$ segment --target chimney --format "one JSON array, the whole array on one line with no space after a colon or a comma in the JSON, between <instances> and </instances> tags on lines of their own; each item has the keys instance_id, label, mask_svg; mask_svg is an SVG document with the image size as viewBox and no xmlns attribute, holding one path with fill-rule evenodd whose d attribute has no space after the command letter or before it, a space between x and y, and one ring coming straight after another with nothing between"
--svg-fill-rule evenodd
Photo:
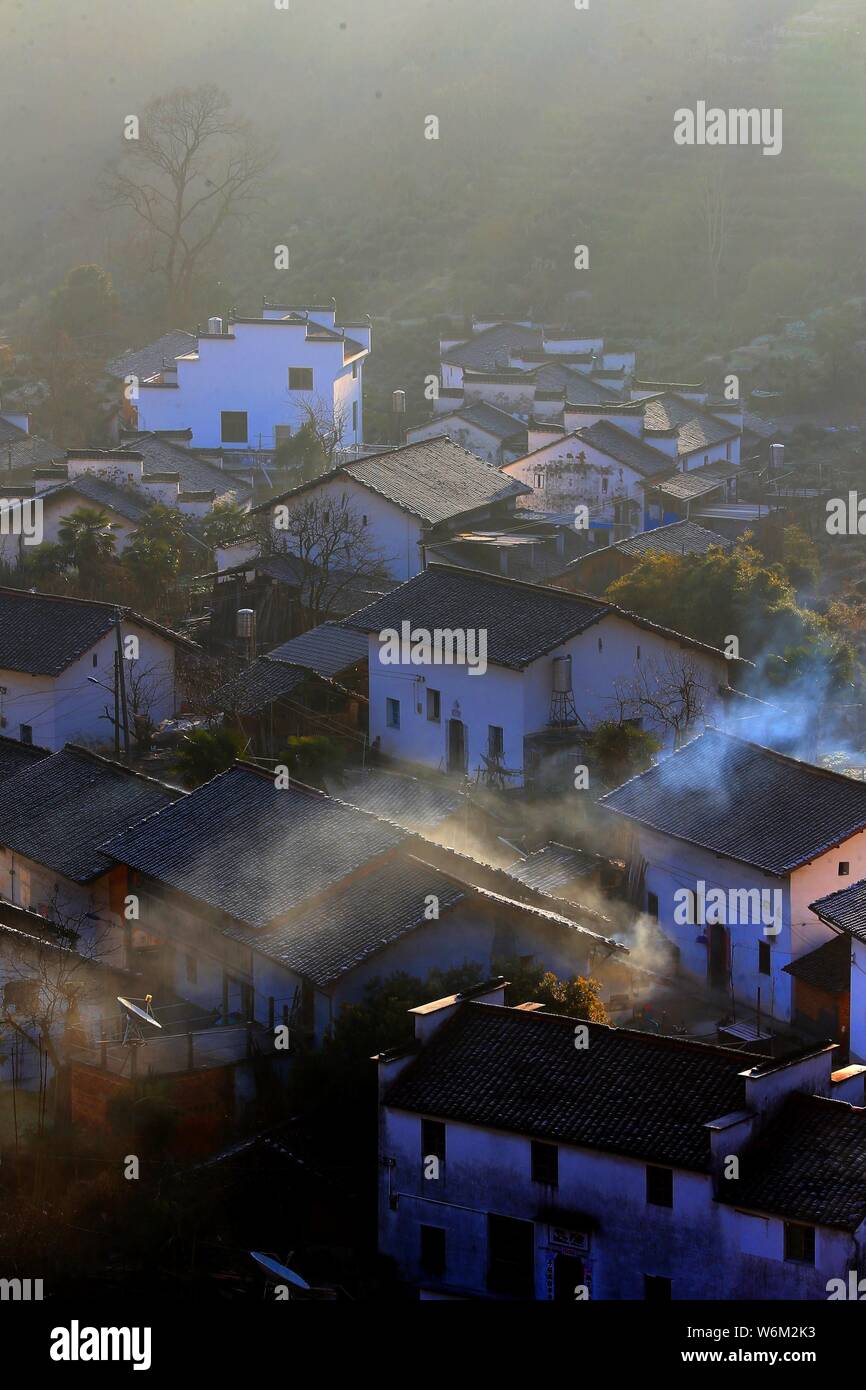
<instances>
[{"instance_id":1,"label":"chimney","mask_svg":"<svg viewBox=\"0 0 866 1390\"><path fill-rule=\"evenodd\" d=\"M504 1005L504 992L508 983L503 977L499 976L464 991L409 1010L410 1014L414 1017L416 1042L424 1043L450 1018L461 1004L469 1000L485 1003Z\"/></svg>"}]
</instances>

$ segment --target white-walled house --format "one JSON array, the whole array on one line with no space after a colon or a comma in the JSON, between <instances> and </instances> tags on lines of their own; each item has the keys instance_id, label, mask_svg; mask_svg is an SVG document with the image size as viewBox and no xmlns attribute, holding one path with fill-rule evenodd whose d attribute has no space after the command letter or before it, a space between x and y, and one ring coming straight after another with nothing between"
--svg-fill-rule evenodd
<instances>
[{"instance_id":1,"label":"white-walled house","mask_svg":"<svg viewBox=\"0 0 866 1390\"><path fill-rule=\"evenodd\" d=\"M589 1299L666 1301L675 1300L826 1299L866 1257L866 1208L864 1068L834 1073L831 1046L768 1061L744 1051L591 1023L539 1011L538 1006L503 1007L503 982L488 984L414 1009L415 1042L379 1056L379 1251L393 1262L398 1279L421 1299L497 1299L574 1302Z\"/></svg>"},{"instance_id":2,"label":"white-walled house","mask_svg":"<svg viewBox=\"0 0 866 1390\"><path fill-rule=\"evenodd\" d=\"M412 443L446 434L458 445L470 451L487 462L499 466L526 453L526 428L522 422L500 409L480 401L455 411L443 411L428 421L406 431L406 442Z\"/></svg>"},{"instance_id":3,"label":"white-walled house","mask_svg":"<svg viewBox=\"0 0 866 1390\"><path fill-rule=\"evenodd\" d=\"M260 317L211 318L208 332L198 334L195 348L175 358L172 365L138 383L137 428L148 432L191 430L191 447L229 451L274 450L306 422L305 406L313 407L324 420L338 422L343 449L363 443L363 366L371 347L371 324L336 325L335 306L281 306L265 304Z\"/></svg>"},{"instance_id":4,"label":"white-walled house","mask_svg":"<svg viewBox=\"0 0 866 1390\"><path fill-rule=\"evenodd\" d=\"M590 972L620 989L629 954L625 947L555 912L474 887L447 871L448 851L438 848L435 865L424 858L425 843L395 824L299 784L277 787L273 772L240 763L106 844L105 851L127 870L129 889L141 897L142 922L161 945L151 964L155 981L203 1007L268 1024L283 1021L316 1045L328 1034L343 1004L359 1002L371 980L402 971L419 977L472 963L487 973L496 959L530 958L567 977Z\"/></svg>"},{"instance_id":5,"label":"white-walled house","mask_svg":"<svg viewBox=\"0 0 866 1390\"><path fill-rule=\"evenodd\" d=\"M601 799L600 804L631 828L633 864L642 871L644 910L678 949L681 969L747 1005L749 1025L758 1019L795 1023L794 978L787 968L832 940L835 934L814 909L815 900L866 876L866 784L716 730L708 730L657 765ZM866 1060L866 991L856 970L852 976L852 1056Z\"/></svg>"},{"instance_id":6,"label":"white-walled house","mask_svg":"<svg viewBox=\"0 0 866 1390\"><path fill-rule=\"evenodd\" d=\"M346 625L369 633L370 738L384 757L473 776L492 759L512 772L518 783L531 768L527 741L551 728L584 730L618 715L617 687L629 687L628 716L654 728L651 717L636 696L641 682L664 685L685 670L693 671L704 697L700 723L719 720L732 666L722 652L588 596L450 566L430 565L423 573L344 621ZM412 660L412 634L428 636L428 650L418 647ZM429 646L437 630L444 634L439 652ZM407 638L404 649L395 650L391 633Z\"/></svg>"},{"instance_id":7,"label":"white-walled house","mask_svg":"<svg viewBox=\"0 0 866 1390\"><path fill-rule=\"evenodd\" d=\"M328 567L350 570L360 562L368 575L374 556L380 561L383 572L395 579L406 580L424 568L424 547L471 525L488 522L498 525L513 517L516 500L527 491L525 486L451 441L447 436L440 435L347 463L254 508L254 514L271 515L276 545L297 549L297 543L286 529L289 513L318 503L329 514L318 529L326 531L325 540L333 542ZM329 511L332 503L336 513L350 511L364 541L345 550L338 544L340 532ZM320 553L313 548L303 558L316 562Z\"/></svg>"},{"instance_id":8,"label":"white-walled house","mask_svg":"<svg viewBox=\"0 0 866 1390\"><path fill-rule=\"evenodd\" d=\"M107 603L6 588L0 590L0 728L6 735L56 751L69 741L105 747L113 742L112 724L104 718L106 706L113 708L115 656L117 649L117 613L126 679L130 728L136 713L146 714L154 725L176 713L182 695L175 662L179 652L198 653L199 649L184 637L128 609Z\"/></svg>"}]
</instances>

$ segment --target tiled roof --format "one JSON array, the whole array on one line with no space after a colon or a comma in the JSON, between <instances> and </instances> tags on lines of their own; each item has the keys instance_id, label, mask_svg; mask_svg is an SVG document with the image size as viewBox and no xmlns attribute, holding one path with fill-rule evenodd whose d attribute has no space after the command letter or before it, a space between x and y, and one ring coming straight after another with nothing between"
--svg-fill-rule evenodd
<instances>
[{"instance_id":1,"label":"tiled roof","mask_svg":"<svg viewBox=\"0 0 866 1390\"><path fill-rule=\"evenodd\" d=\"M46 466L65 459L65 451L37 436L32 435L4 419L0 418L0 467L7 469L25 469Z\"/></svg>"},{"instance_id":2,"label":"tiled roof","mask_svg":"<svg viewBox=\"0 0 866 1390\"><path fill-rule=\"evenodd\" d=\"M0 736L0 783L13 776L18 772L49 756L51 751L35 745L27 745L7 736Z\"/></svg>"},{"instance_id":3,"label":"tiled roof","mask_svg":"<svg viewBox=\"0 0 866 1390\"><path fill-rule=\"evenodd\" d=\"M866 943L866 878L813 901L809 905L810 909L825 922Z\"/></svg>"},{"instance_id":4,"label":"tiled roof","mask_svg":"<svg viewBox=\"0 0 866 1390\"><path fill-rule=\"evenodd\" d=\"M47 502L51 500L66 501L69 509L74 509L76 496L99 507L108 508L133 523L140 521L148 512L150 503L137 496L130 490L93 474L82 474L57 487L43 492L42 497Z\"/></svg>"},{"instance_id":5,"label":"tiled roof","mask_svg":"<svg viewBox=\"0 0 866 1390\"><path fill-rule=\"evenodd\" d=\"M64 749L23 769L0 784L0 844L75 881L85 882L111 869L112 861L100 848L105 839L182 797L182 792L73 745L67 745Z\"/></svg>"},{"instance_id":6,"label":"tiled roof","mask_svg":"<svg viewBox=\"0 0 866 1390\"><path fill-rule=\"evenodd\" d=\"M306 681L311 679L311 673L302 667L275 660L268 656L262 656L253 662L236 676L215 689L207 699L208 708L232 711L240 715L257 713L281 697L289 695Z\"/></svg>"},{"instance_id":7,"label":"tiled roof","mask_svg":"<svg viewBox=\"0 0 866 1390\"><path fill-rule=\"evenodd\" d=\"M326 987L363 961L425 923L429 894L437 896L440 916L472 891L411 856L387 856L332 888L309 905L303 903L288 922L258 932L242 928L231 928L225 933L314 981L319 987Z\"/></svg>"},{"instance_id":8,"label":"tiled roof","mask_svg":"<svg viewBox=\"0 0 866 1390\"><path fill-rule=\"evenodd\" d=\"M666 456L636 436L606 420L600 420L596 424L577 430L577 436L595 448L631 468L642 477L651 477L665 467Z\"/></svg>"},{"instance_id":9,"label":"tiled roof","mask_svg":"<svg viewBox=\"0 0 866 1390\"><path fill-rule=\"evenodd\" d=\"M426 780L380 769L348 771L340 784L334 783L334 794L346 802L412 831L432 830L466 803L463 794L452 785L434 783Z\"/></svg>"},{"instance_id":10,"label":"tiled roof","mask_svg":"<svg viewBox=\"0 0 866 1390\"><path fill-rule=\"evenodd\" d=\"M866 826L866 784L782 755L771 749L710 729L655 766L600 799L600 805L663 833L780 876L819 856Z\"/></svg>"},{"instance_id":11,"label":"tiled roof","mask_svg":"<svg viewBox=\"0 0 866 1390\"><path fill-rule=\"evenodd\" d=\"M837 936L783 967L784 971L811 987L836 995L847 994L850 988L851 966L851 945L845 934Z\"/></svg>"},{"instance_id":12,"label":"tiled roof","mask_svg":"<svg viewBox=\"0 0 866 1390\"><path fill-rule=\"evenodd\" d=\"M386 578L357 579L351 572L331 568L327 580L320 585L322 601L328 603L330 611L350 614L397 586L397 581ZM219 573L243 575L246 571L265 575L287 586L300 588L312 567L308 562L287 550L257 557L232 566Z\"/></svg>"},{"instance_id":13,"label":"tiled roof","mask_svg":"<svg viewBox=\"0 0 866 1390\"><path fill-rule=\"evenodd\" d=\"M185 331L177 330L168 333L142 348L128 350L107 364L106 370L109 375L122 378L128 375L135 375L143 380L161 371L165 362L171 362L177 357L193 351L197 346L197 337Z\"/></svg>"},{"instance_id":14,"label":"tiled roof","mask_svg":"<svg viewBox=\"0 0 866 1390\"><path fill-rule=\"evenodd\" d=\"M677 499L687 499L709 494L723 487L723 479L704 474L702 470L693 470L689 472L674 472L669 476L652 477L646 481L646 487Z\"/></svg>"},{"instance_id":15,"label":"tiled roof","mask_svg":"<svg viewBox=\"0 0 866 1390\"><path fill-rule=\"evenodd\" d=\"M277 646L267 654L273 659L304 666L320 675L333 677L367 659L368 653L368 642L367 637L342 623L326 622Z\"/></svg>"},{"instance_id":16,"label":"tiled roof","mask_svg":"<svg viewBox=\"0 0 866 1390\"><path fill-rule=\"evenodd\" d=\"M479 401L469 405L447 417L466 421L491 434L503 441L516 435L526 435L526 423L515 418L503 411L485 402Z\"/></svg>"},{"instance_id":17,"label":"tiled roof","mask_svg":"<svg viewBox=\"0 0 866 1390\"><path fill-rule=\"evenodd\" d=\"M0 670L13 670L39 675L58 675L106 634L114 625L115 605L70 597L41 594L9 588L0 588ZM190 650L199 650L184 637L122 606L121 613L123 620L145 627Z\"/></svg>"},{"instance_id":18,"label":"tiled roof","mask_svg":"<svg viewBox=\"0 0 866 1390\"><path fill-rule=\"evenodd\" d=\"M338 484L343 476L349 477L431 526L506 499L530 493L532 489L516 481L442 435L405 445L400 448L346 464L261 505L255 511L269 510L278 502L301 494L323 482L332 481Z\"/></svg>"},{"instance_id":19,"label":"tiled roof","mask_svg":"<svg viewBox=\"0 0 866 1390\"><path fill-rule=\"evenodd\" d=\"M866 1217L866 1110L821 1097L795 1093L786 1098L778 1113L770 1119L755 1143L741 1153L739 1179L736 1183L723 1184L722 1199L733 1205L807 1223L853 1231Z\"/></svg>"},{"instance_id":20,"label":"tiled roof","mask_svg":"<svg viewBox=\"0 0 866 1390\"><path fill-rule=\"evenodd\" d=\"M307 898L313 897L402 840L405 832L328 797L293 786L277 789L273 775L239 763L130 832L108 841L106 849L113 857L251 927L264 928Z\"/></svg>"},{"instance_id":21,"label":"tiled roof","mask_svg":"<svg viewBox=\"0 0 866 1390\"><path fill-rule=\"evenodd\" d=\"M560 890L574 881L591 873L599 866L600 861L597 856L588 852L554 842L550 842L508 866L506 872L522 883L552 896L557 896Z\"/></svg>"},{"instance_id":22,"label":"tiled roof","mask_svg":"<svg viewBox=\"0 0 866 1390\"><path fill-rule=\"evenodd\" d=\"M691 520L683 520L640 533L628 539L616 543L609 548L630 556L641 557L649 553L668 553L677 555L694 554L705 554L714 547L720 547L725 550L731 549L733 544L731 540L700 526Z\"/></svg>"},{"instance_id":23,"label":"tiled roof","mask_svg":"<svg viewBox=\"0 0 866 1390\"><path fill-rule=\"evenodd\" d=\"M543 330L537 327L531 328L505 321L478 333L464 342L446 349L441 355L442 362L472 370L492 371L503 365L502 356L507 354L509 359L512 350L522 348L539 349L543 348Z\"/></svg>"},{"instance_id":24,"label":"tiled roof","mask_svg":"<svg viewBox=\"0 0 866 1390\"><path fill-rule=\"evenodd\" d=\"M233 494L236 502L243 502L252 497L253 487L232 474L198 457L190 450L155 433L140 433L131 437L124 436L124 449L140 453L144 458L143 475L146 479L156 473L170 472L179 474L181 492L216 492L218 496Z\"/></svg>"},{"instance_id":25,"label":"tiled roof","mask_svg":"<svg viewBox=\"0 0 866 1390\"><path fill-rule=\"evenodd\" d=\"M386 1106L705 1172L710 1163L709 1122L744 1107L746 1082L739 1074L757 1059L745 1053L690 1041L588 1023L588 1047L575 1049L575 1019L469 1001L436 1032L385 1094Z\"/></svg>"},{"instance_id":26,"label":"tiled roof","mask_svg":"<svg viewBox=\"0 0 866 1390\"><path fill-rule=\"evenodd\" d=\"M346 620L347 625L369 632L399 627L404 619L421 628L481 628L487 631L487 661L518 670L606 616L608 609L603 602L583 596L570 595L561 590L504 579L485 573L454 567L432 565L394 591Z\"/></svg>"},{"instance_id":27,"label":"tiled roof","mask_svg":"<svg viewBox=\"0 0 866 1390\"><path fill-rule=\"evenodd\" d=\"M689 453L737 437L740 432L736 426L704 411L694 402L675 393L666 393L661 396L647 399L644 409L644 427L647 432L668 432L674 428L677 432L679 454Z\"/></svg>"},{"instance_id":28,"label":"tiled roof","mask_svg":"<svg viewBox=\"0 0 866 1390\"><path fill-rule=\"evenodd\" d=\"M569 368L561 363L549 360L532 373L538 391L554 391L564 393L566 404L585 405L597 404L608 405L618 400L617 393L584 373Z\"/></svg>"}]
</instances>

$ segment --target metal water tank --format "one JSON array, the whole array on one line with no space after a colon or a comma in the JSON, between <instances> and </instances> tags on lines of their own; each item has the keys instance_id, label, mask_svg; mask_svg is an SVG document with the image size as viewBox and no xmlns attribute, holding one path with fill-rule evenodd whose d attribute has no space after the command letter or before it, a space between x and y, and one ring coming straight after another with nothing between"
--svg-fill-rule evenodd
<instances>
[{"instance_id":1,"label":"metal water tank","mask_svg":"<svg viewBox=\"0 0 866 1390\"><path fill-rule=\"evenodd\" d=\"M253 637L255 629L255 609L245 608L237 611L237 623L236 634L239 639L249 640Z\"/></svg>"},{"instance_id":2,"label":"metal water tank","mask_svg":"<svg viewBox=\"0 0 866 1390\"><path fill-rule=\"evenodd\" d=\"M553 658L553 692L559 694L566 694L572 690L572 658L570 654Z\"/></svg>"},{"instance_id":3,"label":"metal water tank","mask_svg":"<svg viewBox=\"0 0 866 1390\"><path fill-rule=\"evenodd\" d=\"M221 317L210 317L208 320L208 333L212 335L222 335L223 331L223 321Z\"/></svg>"}]
</instances>

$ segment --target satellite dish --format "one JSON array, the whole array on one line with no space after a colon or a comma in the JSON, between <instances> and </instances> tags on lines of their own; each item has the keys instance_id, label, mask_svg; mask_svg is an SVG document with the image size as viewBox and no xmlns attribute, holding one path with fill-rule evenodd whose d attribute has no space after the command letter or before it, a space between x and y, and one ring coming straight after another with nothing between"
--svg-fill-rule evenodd
<instances>
[{"instance_id":1,"label":"satellite dish","mask_svg":"<svg viewBox=\"0 0 866 1390\"><path fill-rule=\"evenodd\" d=\"M274 1259L261 1252L250 1251L251 1258L270 1276L281 1282L289 1283L302 1290L311 1291L311 1286L298 1275Z\"/></svg>"},{"instance_id":2,"label":"satellite dish","mask_svg":"<svg viewBox=\"0 0 866 1390\"><path fill-rule=\"evenodd\" d=\"M130 1022L145 1023L161 1031L161 1027L150 1011L150 996L147 997L147 1010L142 1009L133 1002L122 996L117 996L117 1001L127 1015Z\"/></svg>"}]
</instances>

